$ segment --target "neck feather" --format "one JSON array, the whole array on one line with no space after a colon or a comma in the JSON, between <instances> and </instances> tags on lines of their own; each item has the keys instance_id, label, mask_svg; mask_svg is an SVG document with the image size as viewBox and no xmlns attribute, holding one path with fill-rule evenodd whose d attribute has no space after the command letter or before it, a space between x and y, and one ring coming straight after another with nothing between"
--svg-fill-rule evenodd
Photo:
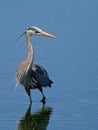
<instances>
[{"instance_id":1,"label":"neck feather","mask_svg":"<svg viewBox=\"0 0 98 130\"><path fill-rule=\"evenodd\" d=\"M29 69L31 65L32 67L32 63L34 58L34 52L33 47L31 43L31 39L30 35L26 34L26 38L28 50L28 54L27 59L28 67Z\"/></svg>"}]
</instances>

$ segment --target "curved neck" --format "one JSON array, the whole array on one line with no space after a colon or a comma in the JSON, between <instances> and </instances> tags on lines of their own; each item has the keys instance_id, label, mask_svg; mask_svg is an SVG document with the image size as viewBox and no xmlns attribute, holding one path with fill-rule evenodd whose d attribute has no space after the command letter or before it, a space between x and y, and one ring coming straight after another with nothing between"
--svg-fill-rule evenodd
<instances>
[{"instance_id":1,"label":"curved neck","mask_svg":"<svg viewBox=\"0 0 98 130\"><path fill-rule=\"evenodd\" d=\"M29 68L32 64L34 57L34 52L33 47L31 43L31 37L27 32L26 34L26 38L28 50L28 54L27 59L28 66Z\"/></svg>"}]
</instances>

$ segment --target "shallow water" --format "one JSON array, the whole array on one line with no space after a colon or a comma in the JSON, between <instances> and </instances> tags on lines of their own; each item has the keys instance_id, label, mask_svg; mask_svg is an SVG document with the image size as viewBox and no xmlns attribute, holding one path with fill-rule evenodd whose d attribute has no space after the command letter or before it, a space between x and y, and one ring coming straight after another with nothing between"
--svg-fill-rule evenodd
<instances>
[{"instance_id":1,"label":"shallow water","mask_svg":"<svg viewBox=\"0 0 98 130\"><path fill-rule=\"evenodd\" d=\"M29 0L29 2L25 1L16 1L10 0L6 1L0 1L0 16L1 20L0 29L0 58L1 62L0 67L0 77L1 81L0 94L0 130L29 130L33 129L38 130L61 130L59 129L66 130L97 130L98 128L98 36L97 38L98 30L98 25L97 27L98 19L98 4L97 0L63 0L61 3L59 0L55 1L34 1ZM25 92L24 88L21 85L19 88L15 88L15 81L14 79L16 70L19 63L26 58L27 53L25 41L25 37L21 38L16 45L12 43L18 38L18 36L22 33L31 25L34 25L40 27L46 31L53 34L58 38L52 39L40 37L33 37L32 40L34 46L35 52L35 62L40 64L46 68L51 78L54 82L51 89L49 88L44 89L45 94L47 98L45 106L40 102L41 98L41 93L37 90L32 91L32 96L33 102L31 107L29 104L29 99Z\"/></svg>"}]
</instances>

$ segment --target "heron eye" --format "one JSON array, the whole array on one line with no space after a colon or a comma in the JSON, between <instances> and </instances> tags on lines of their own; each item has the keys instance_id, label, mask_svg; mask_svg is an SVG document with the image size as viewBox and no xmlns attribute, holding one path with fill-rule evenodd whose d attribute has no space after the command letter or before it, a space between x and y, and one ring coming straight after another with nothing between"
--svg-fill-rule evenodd
<instances>
[{"instance_id":1,"label":"heron eye","mask_svg":"<svg viewBox=\"0 0 98 130\"><path fill-rule=\"evenodd\" d=\"M39 33L39 31L35 31L35 33Z\"/></svg>"}]
</instances>

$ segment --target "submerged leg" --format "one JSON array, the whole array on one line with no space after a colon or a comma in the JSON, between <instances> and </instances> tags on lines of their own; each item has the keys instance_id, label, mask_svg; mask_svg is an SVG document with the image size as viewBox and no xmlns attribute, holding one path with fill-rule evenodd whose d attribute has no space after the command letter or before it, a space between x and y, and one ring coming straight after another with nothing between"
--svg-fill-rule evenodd
<instances>
[{"instance_id":1,"label":"submerged leg","mask_svg":"<svg viewBox=\"0 0 98 130\"><path fill-rule=\"evenodd\" d=\"M30 87L25 87L26 92L28 95L30 99L30 105L32 103L31 92L30 91Z\"/></svg>"}]
</instances>

